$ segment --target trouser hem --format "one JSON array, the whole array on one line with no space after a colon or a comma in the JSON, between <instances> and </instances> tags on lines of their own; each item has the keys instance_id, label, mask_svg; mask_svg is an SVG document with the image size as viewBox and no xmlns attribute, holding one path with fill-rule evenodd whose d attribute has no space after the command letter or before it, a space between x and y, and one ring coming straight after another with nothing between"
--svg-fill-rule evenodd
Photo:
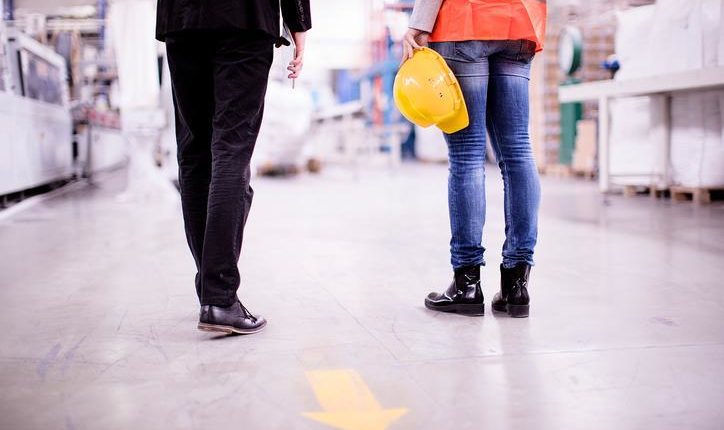
<instances>
[{"instance_id":1,"label":"trouser hem","mask_svg":"<svg viewBox=\"0 0 724 430\"><path fill-rule=\"evenodd\" d=\"M228 307L231 306L238 300L236 296L232 298L225 298L227 297L222 298L218 297L205 299L200 299L200 306L204 306Z\"/></svg>"},{"instance_id":2,"label":"trouser hem","mask_svg":"<svg viewBox=\"0 0 724 430\"><path fill-rule=\"evenodd\" d=\"M479 266L483 267L487 265L486 264L484 260L479 262L465 263L452 263L453 270L458 270L467 267Z\"/></svg>"},{"instance_id":3,"label":"trouser hem","mask_svg":"<svg viewBox=\"0 0 724 430\"><path fill-rule=\"evenodd\" d=\"M511 269L519 265L524 264L528 265L532 267L536 264L531 260L518 260L516 261L505 261L502 263L502 267L506 269Z\"/></svg>"}]
</instances>

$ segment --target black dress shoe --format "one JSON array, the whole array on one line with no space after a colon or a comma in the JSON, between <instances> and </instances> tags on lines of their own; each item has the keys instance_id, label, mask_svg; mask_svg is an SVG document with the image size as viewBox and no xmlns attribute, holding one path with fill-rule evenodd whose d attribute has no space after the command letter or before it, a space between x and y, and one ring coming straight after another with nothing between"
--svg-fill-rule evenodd
<instances>
[{"instance_id":1,"label":"black dress shoe","mask_svg":"<svg viewBox=\"0 0 724 430\"><path fill-rule=\"evenodd\" d=\"M520 264L509 270L500 265L501 275L501 291L494 296L492 306L493 310L501 312L507 312L511 317L524 318L529 316L529 304L530 300L527 287L531 266L527 264Z\"/></svg>"},{"instance_id":2,"label":"black dress shoe","mask_svg":"<svg viewBox=\"0 0 724 430\"><path fill-rule=\"evenodd\" d=\"M430 293L425 300L425 306L429 309L437 311L457 313L472 316L480 316L484 315L484 299L481 287L480 274L480 266L470 266L456 270L453 282L444 293Z\"/></svg>"},{"instance_id":3,"label":"black dress shoe","mask_svg":"<svg viewBox=\"0 0 724 430\"><path fill-rule=\"evenodd\" d=\"M241 334L251 334L256 333L264 329L267 323L263 317L253 315L238 301L229 307L223 307L208 305L201 306L200 317L198 325L198 330L230 334L234 333Z\"/></svg>"}]
</instances>

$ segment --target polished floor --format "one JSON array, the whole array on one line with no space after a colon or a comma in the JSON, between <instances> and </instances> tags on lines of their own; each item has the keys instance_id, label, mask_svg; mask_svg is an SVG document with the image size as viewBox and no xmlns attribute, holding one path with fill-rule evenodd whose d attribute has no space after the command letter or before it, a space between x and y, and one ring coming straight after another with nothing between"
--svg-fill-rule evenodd
<instances>
[{"instance_id":1,"label":"polished floor","mask_svg":"<svg viewBox=\"0 0 724 430\"><path fill-rule=\"evenodd\" d=\"M120 196L124 186L124 171L99 178L93 186L77 184L49 197L0 214L0 428L7 429L372 429L724 429L724 204L703 207L646 198L600 197L594 183L544 178L540 244L531 283L531 318L519 320L487 313L482 319L432 313L423 307L424 295L449 283L445 165L404 165L398 169L328 169L320 175L286 179L255 178L256 195L240 265L243 272L243 302L269 319L267 331L250 337L218 337L195 330L198 309L194 293L192 261L185 242L177 199L162 187L147 184ZM491 167L485 244L488 249L484 291L489 299L496 290L503 232L501 182Z\"/></svg>"}]
</instances>

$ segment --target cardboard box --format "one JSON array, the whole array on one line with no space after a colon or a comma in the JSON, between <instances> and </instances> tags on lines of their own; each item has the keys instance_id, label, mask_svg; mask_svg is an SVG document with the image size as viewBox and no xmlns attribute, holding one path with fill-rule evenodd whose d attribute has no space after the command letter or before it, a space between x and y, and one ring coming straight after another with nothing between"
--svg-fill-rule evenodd
<instances>
[{"instance_id":1,"label":"cardboard box","mask_svg":"<svg viewBox=\"0 0 724 430\"><path fill-rule=\"evenodd\" d=\"M575 148L573 155L572 167L573 171L587 173L594 173L596 170L597 144L597 122L594 120L580 120L577 124L577 134Z\"/></svg>"}]
</instances>

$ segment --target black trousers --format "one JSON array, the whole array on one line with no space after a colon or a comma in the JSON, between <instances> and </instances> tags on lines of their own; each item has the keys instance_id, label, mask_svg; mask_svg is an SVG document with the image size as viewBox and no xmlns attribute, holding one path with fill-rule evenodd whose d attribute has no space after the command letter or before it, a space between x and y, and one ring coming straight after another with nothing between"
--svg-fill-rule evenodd
<instances>
[{"instance_id":1,"label":"black trousers","mask_svg":"<svg viewBox=\"0 0 724 430\"><path fill-rule=\"evenodd\" d=\"M245 225L253 198L253 191L250 185L250 162L261 122L269 71L273 56L273 41L271 37L258 33L236 31L232 32L208 31L176 34L167 38L166 44L174 97L180 188L186 235L197 269L195 284L201 305L229 306L235 302L240 280L238 265Z\"/></svg>"}]
</instances>

